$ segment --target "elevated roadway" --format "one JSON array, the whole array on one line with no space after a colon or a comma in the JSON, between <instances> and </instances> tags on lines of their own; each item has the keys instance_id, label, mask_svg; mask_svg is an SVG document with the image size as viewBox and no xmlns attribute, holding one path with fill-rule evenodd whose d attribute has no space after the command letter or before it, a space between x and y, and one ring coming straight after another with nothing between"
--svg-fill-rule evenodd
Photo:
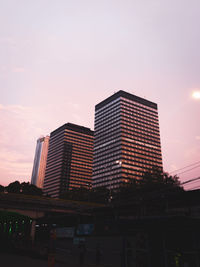
<instances>
[{"instance_id":1,"label":"elevated roadway","mask_svg":"<svg viewBox=\"0 0 200 267\"><path fill-rule=\"evenodd\" d=\"M28 216L35 219L45 216L48 212L48 214L52 213L78 214L90 214L93 208L101 207L105 205L94 203L77 201L58 199L56 199L45 197L28 195L8 193L0 193L0 211L7 211L16 212L23 215Z\"/></svg>"},{"instance_id":2,"label":"elevated roadway","mask_svg":"<svg viewBox=\"0 0 200 267\"><path fill-rule=\"evenodd\" d=\"M45 217L46 215L51 216L62 214L75 216L76 215L90 215L93 209L98 207L102 207L104 205L93 203L68 200L55 199L46 197L28 195L8 193L0 193L0 211L10 212L14 212L22 215L30 217L32 222L31 227L31 233L30 233L32 241L34 241L36 220L39 218Z\"/></svg>"}]
</instances>

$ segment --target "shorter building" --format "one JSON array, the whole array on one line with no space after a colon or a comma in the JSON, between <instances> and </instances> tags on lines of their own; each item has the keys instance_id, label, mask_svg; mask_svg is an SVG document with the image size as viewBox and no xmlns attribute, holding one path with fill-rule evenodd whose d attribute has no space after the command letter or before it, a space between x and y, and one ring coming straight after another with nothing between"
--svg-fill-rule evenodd
<instances>
[{"instance_id":1,"label":"shorter building","mask_svg":"<svg viewBox=\"0 0 200 267\"><path fill-rule=\"evenodd\" d=\"M36 148L34 161L32 173L31 183L40 188L43 188L43 186L45 174L47 159L48 150L49 142L49 136L45 136L47 137L42 137L37 140L37 143Z\"/></svg>"},{"instance_id":2,"label":"shorter building","mask_svg":"<svg viewBox=\"0 0 200 267\"><path fill-rule=\"evenodd\" d=\"M69 123L67 123L57 129L50 134L50 138L49 151L47 161L47 165L44 184L44 193L56 198L60 196L67 191L73 188L80 187L85 187L89 188L91 184L92 174L93 148L93 132L89 128Z\"/></svg>"}]
</instances>

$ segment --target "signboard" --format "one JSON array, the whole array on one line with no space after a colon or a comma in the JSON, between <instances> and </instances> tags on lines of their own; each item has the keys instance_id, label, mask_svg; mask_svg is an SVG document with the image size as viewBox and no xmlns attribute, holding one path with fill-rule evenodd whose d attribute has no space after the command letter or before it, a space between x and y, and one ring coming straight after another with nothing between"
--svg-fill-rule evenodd
<instances>
[{"instance_id":1,"label":"signboard","mask_svg":"<svg viewBox=\"0 0 200 267\"><path fill-rule=\"evenodd\" d=\"M73 238L74 236L74 227L63 227L61 228L56 228L56 237L59 238Z\"/></svg>"},{"instance_id":2,"label":"signboard","mask_svg":"<svg viewBox=\"0 0 200 267\"><path fill-rule=\"evenodd\" d=\"M94 229L94 224L79 224L77 230L77 235L91 235Z\"/></svg>"}]
</instances>

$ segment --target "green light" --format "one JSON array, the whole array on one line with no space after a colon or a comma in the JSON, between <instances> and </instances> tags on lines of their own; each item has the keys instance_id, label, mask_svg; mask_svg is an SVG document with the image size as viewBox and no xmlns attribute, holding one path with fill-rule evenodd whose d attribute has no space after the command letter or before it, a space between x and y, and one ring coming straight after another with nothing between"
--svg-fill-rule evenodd
<instances>
[{"instance_id":1,"label":"green light","mask_svg":"<svg viewBox=\"0 0 200 267\"><path fill-rule=\"evenodd\" d=\"M11 225L9 229L9 234L11 234L12 230L12 229Z\"/></svg>"}]
</instances>

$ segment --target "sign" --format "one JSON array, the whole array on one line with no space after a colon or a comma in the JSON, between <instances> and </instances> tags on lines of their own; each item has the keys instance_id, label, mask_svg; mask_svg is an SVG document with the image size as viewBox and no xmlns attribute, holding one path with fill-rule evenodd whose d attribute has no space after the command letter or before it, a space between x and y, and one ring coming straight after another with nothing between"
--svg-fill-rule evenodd
<instances>
[{"instance_id":1,"label":"sign","mask_svg":"<svg viewBox=\"0 0 200 267\"><path fill-rule=\"evenodd\" d=\"M77 235L91 235L94 229L94 224L79 224L77 230Z\"/></svg>"},{"instance_id":2,"label":"sign","mask_svg":"<svg viewBox=\"0 0 200 267\"><path fill-rule=\"evenodd\" d=\"M64 227L62 228L56 228L56 234L57 238L73 238L74 236L74 227Z\"/></svg>"}]
</instances>

